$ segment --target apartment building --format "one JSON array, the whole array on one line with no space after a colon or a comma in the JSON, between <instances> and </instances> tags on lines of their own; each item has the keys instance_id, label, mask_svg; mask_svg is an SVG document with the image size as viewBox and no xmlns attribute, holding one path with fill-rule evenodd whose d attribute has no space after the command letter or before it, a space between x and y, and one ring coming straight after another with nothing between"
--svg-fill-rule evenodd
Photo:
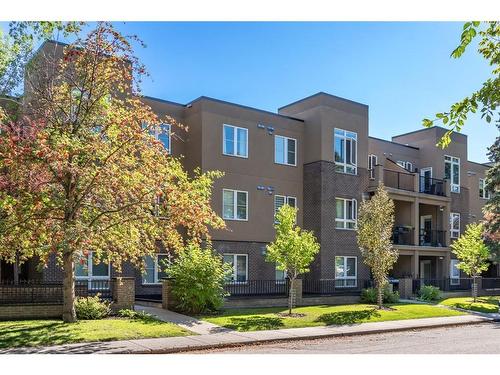
<instances>
[{"instance_id":1,"label":"apartment building","mask_svg":"<svg viewBox=\"0 0 500 375\"><path fill-rule=\"evenodd\" d=\"M282 107L275 113L202 96L185 105L151 97L142 98L159 115L167 114L189 127L189 131L170 128L170 135L160 139L173 156L181 156L186 169L221 170L225 176L216 181L213 190L213 209L226 221L227 229L212 231L213 246L233 268L233 280L244 283L249 280L283 280L284 276L272 263L266 262L266 246L274 237L275 211L285 203L298 208L297 225L314 231L322 247L306 277L315 280L334 279L337 286L346 288L358 286L358 280L370 279L370 272L363 263L356 239L357 213L360 202L370 197L380 182L384 184L395 203L395 223L393 241L401 254L390 276L397 278L408 276L427 279L460 278L449 244L463 232L467 224L482 219L481 208L490 196L483 186L488 165L467 161L467 135L453 133L451 145L444 150L434 146L447 129L435 127L393 136L391 141L369 136L369 109L367 105L321 92ZM124 275L136 277L136 295L160 294L160 278L166 276L160 265L165 253L159 253L156 258L146 258L146 272L142 274L131 266L124 267ZM115 273L111 266L93 263L90 253L87 268L77 268L77 278L90 281L108 279ZM59 280L62 274L54 262L37 276L47 280ZM10 265L2 264L2 275L11 275ZM497 266L491 266L488 275L500 276ZM27 264L26 275L33 273Z\"/></svg>"}]
</instances>

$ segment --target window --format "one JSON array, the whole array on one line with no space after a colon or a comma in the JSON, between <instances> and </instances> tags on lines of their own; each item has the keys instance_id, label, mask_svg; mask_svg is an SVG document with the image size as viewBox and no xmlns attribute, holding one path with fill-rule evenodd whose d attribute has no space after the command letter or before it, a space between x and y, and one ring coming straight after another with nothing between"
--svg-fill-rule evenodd
<instances>
[{"instance_id":1,"label":"window","mask_svg":"<svg viewBox=\"0 0 500 375\"><path fill-rule=\"evenodd\" d=\"M335 256L335 287L357 287L357 257L351 256Z\"/></svg>"},{"instance_id":2,"label":"window","mask_svg":"<svg viewBox=\"0 0 500 375\"><path fill-rule=\"evenodd\" d=\"M223 189L223 218L229 220L237 220L246 221L248 218L248 192L244 191L240 191L228 189Z\"/></svg>"},{"instance_id":3,"label":"window","mask_svg":"<svg viewBox=\"0 0 500 375\"><path fill-rule=\"evenodd\" d=\"M289 196L275 195L274 200L274 213L276 217L276 215L278 211L285 203L292 207L296 207L296 197Z\"/></svg>"},{"instance_id":4,"label":"window","mask_svg":"<svg viewBox=\"0 0 500 375\"><path fill-rule=\"evenodd\" d=\"M336 165L335 169L336 171L350 174L357 174L357 133L347 131L340 129L334 129L334 160Z\"/></svg>"},{"instance_id":5,"label":"window","mask_svg":"<svg viewBox=\"0 0 500 375\"><path fill-rule=\"evenodd\" d=\"M411 162L407 161L397 161L397 164L402 167L406 169L407 171L412 172L413 172L413 164Z\"/></svg>"},{"instance_id":6,"label":"window","mask_svg":"<svg viewBox=\"0 0 500 375\"><path fill-rule=\"evenodd\" d=\"M223 257L224 263L229 264L232 268L232 272L230 276L228 281L235 282L246 282L248 278L248 256L245 254L224 254Z\"/></svg>"},{"instance_id":7,"label":"window","mask_svg":"<svg viewBox=\"0 0 500 375\"><path fill-rule=\"evenodd\" d=\"M286 272L278 269L277 267L275 270L275 279L277 284L285 283L286 279Z\"/></svg>"},{"instance_id":8,"label":"window","mask_svg":"<svg viewBox=\"0 0 500 375\"><path fill-rule=\"evenodd\" d=\"M110 265L102 262L94 256L93 252L89 252L86 256L82 255L75 263L75 278L78 280L88 280L88 285L89 289L105 288L105 289L109 288L109 284L104 285L104 283L94 282L92 281L101 280L109 280L110 276Z\"/></svg>"},{"instance_id":9,"label":"window","mask_svg":"<svg viewBox=\"0 0 500 375\"><path fill-rule=\"evenodd\" d=\"M223 154L225 155L241 157L246 158L248 157L248 129L229 125L223 124Z\"/></svg>"},{"instance_id":10,"label":"window","mask_svg":"<svg viewBox=\"0 0 500 375\"><path fill-rule=\"evenodd\" d=\"M374 179L375 177L375 167L377 164L377 156L372 154L371 153L368 157L368 163L369 175L370 179Z\"/></svg>"},{"instance_id":11,"label":"window","mask_svg":"<svg viewBox=\"0 0 500 375\"><path fill-rule=\"evenodd\" d=\"M293 166L296 166L296 148L297 142L295 139L282 136L275 135L275 163Z\"/></svg>"},{"instance_id":12,"label":"window","mask_svg":"<svg viewBox=\"0 0 500 375\"><path fill-rule=\"evenodd\" d=\"M144 256L145 267L145 271L142 277L142 284L159 284L162 278L164 278L167 276L166 272L166 268L169 262L169 258L167 254L155 254L155 256Z\"/></svg>"},{"instance_id":13,"label":"window","mask_svg":"<svg viewBox=\"0 0 500 375\"><path fill-rule=\"evenodd\" d=\"M155 128L155 134L154 132L155 139L159 140L167 151L167 153L171 154L171 125L169 124L162 124L156 127Z\"/></svg>"},{"instance_id":14,"label":"window","mask_svg":"<svg viewBox=\"0 0 500 375\"><path fill-rule=\"evenodd\" d=\"M450 237L453 238L458 238L460 235L460 213L450 213Z\"/></svg>"},{"instance_id":15,"label":"window","mask_svg":"<svg viewBox=\"0 0 500 375\"><path fill-rule=\"evenodd\" d=\"M357 222L357 203L356 199L352 199L336 198L336 228L341 229L355 229Z\"/></svg>"},{"instance_id":16,"label":"window","mask_svg":"<svg viewBox=\"0 0 500 375\"><path fill-rule=\"evenodd\" d=\"M485 180L483 179L479 179L479 194L480 198L486 199L490 199L490 192L486 189L485 185Z\"/></svg>"},{"instance_id":17,"label":"window","mask_svg":"<svg viewBox=\"0 0 500 375\"><path fill-rule=\"evenodd\" d=\"M456 193L460 193L460 159L455 157L445 155L445 178L450 181L450 191Z\"/></svg>"},{"instance_id":18,"label":"window","mask_svg":"<svg viewBox=\"0 0 500 375\"><path fill-rule=\"evenodd\" d=\"M457 259L451 259L450 266L450 284L453 285L459 285L460 283L460 271L457 267L457 266L459 262Z\"/></svg>"}]
</instances>

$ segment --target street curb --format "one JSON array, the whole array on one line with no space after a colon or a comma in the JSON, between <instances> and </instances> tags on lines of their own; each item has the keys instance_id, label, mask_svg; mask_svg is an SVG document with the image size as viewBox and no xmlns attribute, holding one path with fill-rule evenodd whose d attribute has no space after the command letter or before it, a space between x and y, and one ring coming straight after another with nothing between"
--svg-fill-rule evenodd
<instances>
[{"instance_id":1,"label":"street curb","mask_svg":"<svg viewBox=\"0 0 500 375\"><path fill-rule=\"evenodd\" d=\"M143 352L135 352L138 354L173 354L178 353L199 351L211 349L232 348L232 347L251 346L262 344L296 341L313 340L327 338L361 336L385 333L417 330L420 329L430 329L448 327L471 325L487 323L492 323L493 319L483 317L484 320L458 323L439 323L431 326L425 325L410 327L393 328L370 330L354 332L340 333L329 333L322 335L317 335L294 337L288 337L247 341L230 343L208 344L202 344L193 346L173 348L168 348L151 350L147 350ZM125 353L112 353L115 354L127 354Z\"/></svg>"}]
</instances>

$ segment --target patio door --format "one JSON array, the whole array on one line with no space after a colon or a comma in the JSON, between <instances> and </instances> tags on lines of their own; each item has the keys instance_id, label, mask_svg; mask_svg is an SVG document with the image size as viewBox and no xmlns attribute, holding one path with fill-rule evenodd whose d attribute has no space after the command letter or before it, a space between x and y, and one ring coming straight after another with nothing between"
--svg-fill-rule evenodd
<instances>
[{"instance_id":1,"label":"patio door","mask_svg":"<svg viewBox=\"0 0 500 375\"><path fill-rule=\"evenodd\" d=\"M432 238L431 239L432 233L432 215L425 215L420 217L420 236L419 234L420 242L420 246L430 246Z\"/></svg>"},{"instance_id":2,"label":"patio door","mask_svg":"<svg viewBox=\"0 0 500 375\"><path fill-rule=\"evenodd\" d=\"M420 171L420 177L421 175L420 182L420 188L421 192L428 193L432 192L431 191L432 183L432 167L425 167L427 168L422 168Z\"/></svg>"},{"instance_id":3,"label":"patio door","mask_svg":"<svg viewBox=\"0 0 500 375\"><path fill-rule=\"evenodd\" d=\"M431 260L421 260L420 263L420 279L426 280L430 280L431 278Z\"/></svg>"}]
</instances>

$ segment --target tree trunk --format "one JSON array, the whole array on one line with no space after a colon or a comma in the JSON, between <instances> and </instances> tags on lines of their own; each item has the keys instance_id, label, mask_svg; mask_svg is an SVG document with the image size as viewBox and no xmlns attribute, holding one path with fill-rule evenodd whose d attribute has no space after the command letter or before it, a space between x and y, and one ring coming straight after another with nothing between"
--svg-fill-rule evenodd
<instances>
[{"instance_id":1,"label":"tree trunk","mask_svg":"<svg viewBox=\"0 0 500 375\"><path fill-rule=\"evenodd\" d=\"M377 300L378 308L381 309L382 309L383 299L383 288L380 282L377 288Z\"/></svg>"},{"instance_id":2,"label":"tree trunk","mask_svg":"<svg viewBox=\"0 0 500 375\"><path fill-rule=\"evenodd\" d=\"M67 323L76 322L76 314L74 306L75 295L74 272L74 265L73 258L71 253L64 253L63 256L63 269L64 273L63 282L63 321Z\"/></svg>"},{"instance_id":3,"label":"tree trunk","mask_svg":"<svg viewBox=\"0 0 500 375\"><path fill-rule=\"evenodd\" d=\"M289 292L288 305L289 311L289 315L293 314L292 313L293 304L293 300L294 286L294 279L290 279Z\"/></svg>"},{"instance_id":4,"label":"tree trunk","mask_svg":"<svg viewBox=\"0 0 500 375\"><path fill-rule=\"evenodd\" d=\"M473 276L473 280L472 291L473 302L476 302L478 292L477 287L477 280L476 276Z\"/></svg>"}]
</instances>

